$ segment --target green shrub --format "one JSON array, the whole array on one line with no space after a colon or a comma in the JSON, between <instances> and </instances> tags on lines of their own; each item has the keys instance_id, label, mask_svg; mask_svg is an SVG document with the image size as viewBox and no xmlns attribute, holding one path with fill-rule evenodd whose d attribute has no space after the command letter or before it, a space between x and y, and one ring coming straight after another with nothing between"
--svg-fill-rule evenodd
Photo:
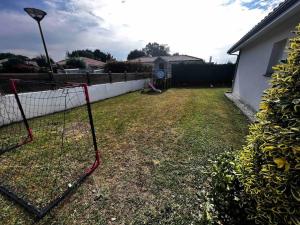
<instances>
[{"instance_id":1,"label":"green shrub","mask_svg":"<svg viewBox=\"0 0 300 225\"><path fill-rule=\"evenodd\" d=\"M214 163L212 176L210 196L214 207L214 210L218 220L224 225L249 225L254 224L254 221L247 218L248 212L249 210L254 209L254 204L243 191L243 187L238 179L236 167L235 156L236 152L226 152L222 154L218 157Z\"/></svg>"},{"instance_id":2,"label":"green shrub","mask_svg":"<svg viewBox=\"0 0 300 225\"><path fill-rule=\"evenodd\" d=\"M287 62L274 67L274 73L272 77L271 86L264 94L259 113L257 114L258 122L254 124L250 127L250 133L247 139L247 144L238 156L240 179L244 187L245 192L256 202L256 212L251 213L258 224L300 224L300 24L296 29L296 37L290 40L289 50Z\"/></svg>"},{"instance_id":3,"label":"green shrub","mask_svg":"<svg viewBox=\"0 0 300 225\"><path fill-rule=\"evenodd\" d=\"M152 67L151 66L147 66L140 63L119 62L118 62L108 62L110 63L106 63L104 68L105 72L120 73L124 73L125 71L129 73L132 72L150 72L152 71Z\"/></svg>"}]
</instances>

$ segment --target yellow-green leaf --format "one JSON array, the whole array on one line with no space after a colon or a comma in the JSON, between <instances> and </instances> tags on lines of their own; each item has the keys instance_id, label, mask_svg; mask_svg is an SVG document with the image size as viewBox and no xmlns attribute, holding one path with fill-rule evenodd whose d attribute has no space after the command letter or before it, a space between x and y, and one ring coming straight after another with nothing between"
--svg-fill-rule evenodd
<instances>
[{"instance_id":1,"label":"yellow-green leaf","mask_svg":"<svg viewBox=\"0 0 300 225\"><path fill-rule=\"evenodd\" d=\"M278 168L283 168L285 166L286 162L287 161L283 158L276 158L273 160L275 164L276 164Z\"/></svg>"},{"instance_id":2,"label":"yellow-green leaf","mask_svg":"<svg viewBox=\"0 0 300 225\"><path fill-rule=\"evenodd\" d=\"M274 146L265 146L263 149L263 150L268 151L270 151L276 149L276 147Z\"/></svg>"}]
</instances>

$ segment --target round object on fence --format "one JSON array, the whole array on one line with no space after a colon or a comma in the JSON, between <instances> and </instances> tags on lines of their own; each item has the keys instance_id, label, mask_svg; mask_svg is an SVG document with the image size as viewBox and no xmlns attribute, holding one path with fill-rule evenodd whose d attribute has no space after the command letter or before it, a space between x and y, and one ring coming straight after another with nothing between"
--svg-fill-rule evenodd
<instances>
[{"instance_id":1,"label":"round object on fence","mask_svg":"<svg viewBox=\"0 0 300 225\"><path fill-rule=\"evenodd\" d=\"M156 75L156 78L161 79L163 79L165 76L165 72L162 70L158 70L155 75Z\"/></svg>"}]
</instances>

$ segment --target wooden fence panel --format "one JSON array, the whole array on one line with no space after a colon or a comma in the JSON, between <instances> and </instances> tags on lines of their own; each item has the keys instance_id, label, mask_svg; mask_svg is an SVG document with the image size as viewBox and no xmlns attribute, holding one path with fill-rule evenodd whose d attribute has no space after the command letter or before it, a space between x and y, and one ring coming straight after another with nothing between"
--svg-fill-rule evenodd
<instances>
[{"instance_id":1,"label":"wooden fence panel","mask_svg":"<svg viewBox=\"0 0 300 225\"><path fill-rule=\"evenodd\" d=\"M108 74L88 74L87 76L89 77L88 81L89 80L88 84L91 85L98 84L109 83L109 79Z\"/></svg>"},{"instance_id":2,"label":"wooden fence panel","mask_svg":"<svg viewBox=\"0 0 300 225\"><path fill-rule=\"evenodd\" d=\"M82 83L86 83L89 85L109 83L137 80L149 78L151 77L151 73L112 73L94 74L90 74L54 74L54 78L56 82L63 83L67 82ZM0 88L2 88L2 91L9 92L8 88L9 86L9 79L17 79L34 81L50 81L49 74L45 73L0 73ZM33 89L36 91L41 91L41 88L37 86Z\"/></svg>"},{"instance_id":3,"label":"wooden fence panel","mask_svg":"<svg viewBox=\"0 0 300 225\"><path fill-rule=\"evenodd\" d=\"M150 78L151 77L151 73L105 73L101 74L54 74L54 77L55 81L60 82L74 82L83 83L96 84L113 82L117 82L129 80L137 80L141 79ZM34 80L38 80L49 81L49 74L45 73L0 73L0 82L11 79Z\"/></svg>"}]
</instances>

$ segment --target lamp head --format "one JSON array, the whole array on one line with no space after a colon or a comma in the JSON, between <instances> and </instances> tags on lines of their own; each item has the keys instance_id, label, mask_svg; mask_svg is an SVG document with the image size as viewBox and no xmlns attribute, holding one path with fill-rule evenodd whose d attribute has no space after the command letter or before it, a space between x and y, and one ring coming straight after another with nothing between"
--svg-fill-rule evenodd
<instances>
[{"instance_id":1,"label":"lamp head","mask_svg":"<svg viewBox=\"0 0 300 225\"><path fill-rule=\"evenodd\" d=\"M46 17L47 13L39 9L33 8L24 8L24 11L28 13L29 17L30 16L38 22L40 22L44 17L45 15Z\"/></svg>"}]
</instances>

